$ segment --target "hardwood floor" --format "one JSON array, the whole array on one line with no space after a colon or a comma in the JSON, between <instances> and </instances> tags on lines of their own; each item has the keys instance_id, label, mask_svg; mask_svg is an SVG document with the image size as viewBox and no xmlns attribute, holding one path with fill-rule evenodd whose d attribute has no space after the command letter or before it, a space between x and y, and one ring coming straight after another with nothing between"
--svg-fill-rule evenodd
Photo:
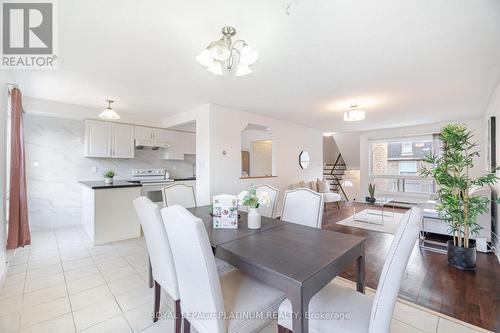
<instances>
[{"instance_id":1,"label":"hardwood floor","mask_svg":"<svg viewBox=\"0 0 500 333\"><path fill-rule=\"evenodd\" d=\"M473 272L462 271L448 266L445 254L438 253L420 249L417 242L409 261L406 274L402 282L399 297L430 309L495 332L500 332L500 264L494 254L477 253L477 270ZM381 272L393 235L340 225L335 223L352 215L353 208L342 205L339 210L335 205L331 204L324 212L323 221L323 228L349 234L366 237L366 286L376 289ZM355 282L355 269L354 265L349 269L340 275ZM399 212L404 212L404 209L395 209ZM355 204L361 208L364 204Z\"/></svg>"}]
</instances>

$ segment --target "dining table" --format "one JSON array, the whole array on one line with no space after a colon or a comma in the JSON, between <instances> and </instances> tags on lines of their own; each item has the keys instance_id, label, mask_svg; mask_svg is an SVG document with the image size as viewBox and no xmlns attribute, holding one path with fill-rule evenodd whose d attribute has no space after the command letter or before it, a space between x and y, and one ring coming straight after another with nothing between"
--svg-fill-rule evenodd
<instances>
[{"instance_id":1,"label":"dining table","mask_svg":"<svg viewBox=\"0 0 500 333\"><path fill-rule=\"evenodd\" d=\"M309 302L313 296L337 276L355 262L357 275L357 291L365 293L365 257L364 250L365 238L337 232L310 227L263 216L261 218L262 226L258 229L249 229L247 223L247 213L239 211L238 229L229 229L213 228L213 219L208 205L187 209L203 221L215 256L227 262L251 277L281 290L292 304L293 317L292 321L294 333L307 333L309 329L308 316L308 308Z\"/></svg>"}]
</instances>

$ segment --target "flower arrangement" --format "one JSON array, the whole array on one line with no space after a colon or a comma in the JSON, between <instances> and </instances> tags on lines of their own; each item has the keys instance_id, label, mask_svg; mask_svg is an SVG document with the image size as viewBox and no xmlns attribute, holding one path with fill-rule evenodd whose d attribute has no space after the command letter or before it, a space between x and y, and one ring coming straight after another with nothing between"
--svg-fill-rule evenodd
<instances>
[{"instance_id":1,"label":"flower arrangement","mask_svg":"<svg viewBox=\"0 0 500 333\"><path fill-rule=\"evenodd\" d=\"M269 207L271 203L271 198L268 192L257 192L255 185L251 185L248 189L240 192L237 197L239 205L247 206L251 208L257 208L261 205Z\"/></svg>"}]
</instances>

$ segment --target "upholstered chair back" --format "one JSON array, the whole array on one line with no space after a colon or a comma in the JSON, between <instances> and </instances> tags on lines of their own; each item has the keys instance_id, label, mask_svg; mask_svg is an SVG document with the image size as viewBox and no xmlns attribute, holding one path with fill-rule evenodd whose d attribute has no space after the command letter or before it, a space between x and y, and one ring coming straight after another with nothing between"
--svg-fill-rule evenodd
<instances>
[{"instance_id":1,"label":"upholstered chair back","mask_svg":"<svg viewBox=\"0 0 500 333\"><path fill-rule=\"evenodd\" d=\"M225 325L224 318L218 315L224 312L224 303L215 260L206 230L203 222L178 204L164 208L161 212L167 233L171 244L174 261L178 278L182 312L198 332L215 332L220 333L225 332ZM196 314L202 315L197 318Z\"/></svg>"},{"instance_id":2,"label":"upholstered chair back","mask_svg":"<svg viewBox=\"0 0 500 333\"><path fill-rule=\"evenodd\" d=\"M275 212L279 191L279 190L267 184L262 184L264 185L258 185L256 188L257 193L262 192L266 192L270 195L271 201L270 206L268 207L263 206L259 207L259 211L262 216L273 218L275 217Z\"/></svg>"},{"instance_id":3,"label":"upholstered chair back","mask_svg":"<svg viewBox=\"0 0 500 333\"><path fill-rule=\"evenodd\" d=\"M179 293L176 273L170 245L168 238L162 219L159 206L146 197L142 196L134 199L133 203L141 224L146 242L151 264L153 278L165 289L174 300L179 300Z\"/></svg>"},{"instance_id":4,"label":"upholstered chair back","mask_svg":"<svg viewBox=\"0 0 500 333\"><path fill-rule=\"evenodd\" d=\"M184 184L174 184L163 188L163 199L165 206L180 205L185 208L189 208L196 207L196 203L194 187L190 185Z\"/></svg>"},{"instance_id":5,"label":"upholstered chair back","mask_svg":"<svg viewBox=\"0 0 500 333\"><path fill-rule=\"evenodd\" d=\"M323 211L323 195L309 189L300 188L298 189L290 190L285 192L281 218L283 221L295 223L317 228L321 228Z\"/></svg>"},{"instance_id":6,"label":"upholstered chair back","mask_svg":"<svg viewBox=\"0 0 500 333\"><path fill-rule=\"evenodd\" d=\"M392 242L384 264L374 300L370 319L369 332L372 333L389 332L391 321L401 282L404 273L409 259L416 242L420 228L422 216L422 210L419 208L412 208L403 215L396 233Z\"/></svg>"}]
</instances>

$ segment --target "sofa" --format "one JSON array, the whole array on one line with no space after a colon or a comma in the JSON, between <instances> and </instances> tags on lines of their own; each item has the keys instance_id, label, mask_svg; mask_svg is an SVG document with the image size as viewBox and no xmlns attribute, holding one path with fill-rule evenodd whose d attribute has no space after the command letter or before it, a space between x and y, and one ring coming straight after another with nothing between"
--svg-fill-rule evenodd
<instances>
[{"instance_id":1,"label":"sofa","mask_svg":"<svg viewBox=\"0 0 500 333\"><path fill-rule=\"evenodd\" d=\"M330 191L330 184L328 180L322 180L318 179L314 181L301 181L292 185L290 189L305 188L310 189L323 195L323 199L325 207L327 209L327 204L335 202L340 210L340 203L342 200L340 194L336 193Z\"/></svg>"}]
</instances>

